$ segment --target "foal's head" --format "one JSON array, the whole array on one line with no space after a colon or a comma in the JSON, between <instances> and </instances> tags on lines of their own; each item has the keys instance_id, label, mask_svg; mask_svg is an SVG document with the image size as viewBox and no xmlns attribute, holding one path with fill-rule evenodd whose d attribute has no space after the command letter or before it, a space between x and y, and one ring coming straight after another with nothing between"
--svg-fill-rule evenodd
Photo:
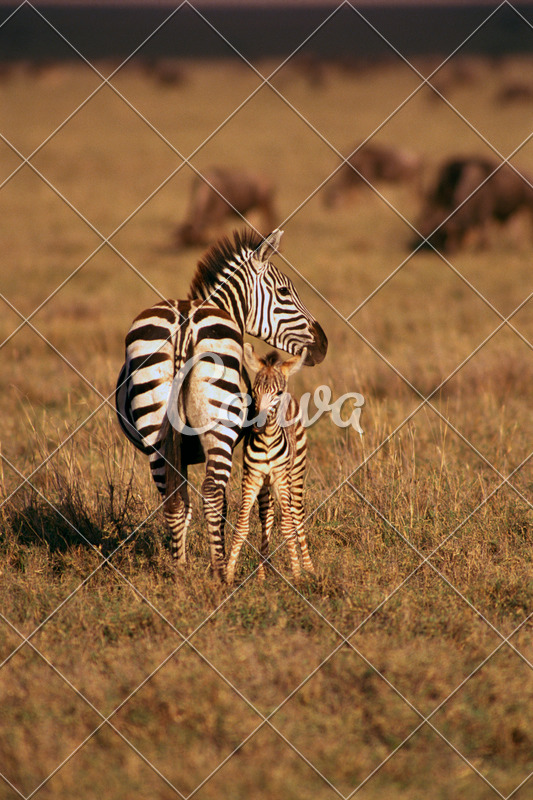
<instances>
[{"instance_id":1,"label":"foal's head","mask_svg":"<svg viewBox=\"0 0 533 800\"><path fill-rule=\"evenodd\" d=\"M244 360L248 369L257 373L253 384L252 393L257 420L254 425L254 430L262 430L268 422L272 422L275 418L279 408L288 402L287 386L289 376L298 371L305 362L306 349L300 354L283 361L275 350L262 357L258 357L251 344L247 343L244 346Z\"/></svg>"}]
</instances>

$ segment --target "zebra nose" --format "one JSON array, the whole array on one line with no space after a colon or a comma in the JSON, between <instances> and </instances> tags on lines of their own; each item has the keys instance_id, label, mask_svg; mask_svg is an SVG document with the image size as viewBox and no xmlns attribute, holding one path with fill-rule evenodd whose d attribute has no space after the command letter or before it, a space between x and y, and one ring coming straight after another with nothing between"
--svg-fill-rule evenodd
<instances>
[{"instance_id":1,"label":"zebra nose","mask_svg":"<svg viewBox=\"0 0 533 800\"><path fill-rule=\"evenodd\" d=\"M313 366L322 362L327 352L328 346L328 340L322 328L317 321L311 325L311 331L314 337L314 342L310 345L307 346L307 354L304 363L305 366Z\"/></svg>"}]
</instances>

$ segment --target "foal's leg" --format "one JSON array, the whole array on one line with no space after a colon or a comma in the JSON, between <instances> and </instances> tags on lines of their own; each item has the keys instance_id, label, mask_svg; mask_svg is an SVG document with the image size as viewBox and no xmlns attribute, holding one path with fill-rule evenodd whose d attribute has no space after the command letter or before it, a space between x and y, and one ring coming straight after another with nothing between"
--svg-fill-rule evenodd
<instances>
[{"instance_id":1,"label":"foal's leg","mask_svg":"<svg viewBox=\"0 0 533 800\"><path fill-rule=\"evenodd\" d=\"M262 560L259 565L258 570L258 577L264 581L265 575L265 563L269 552L270 536L274 519L274 505L272 496L269 487L265 484L261 489L258 496L259 514L262 532L260 553Z\"/></svg>"},{"instance_id":2,"label":"foal's leg","mask_svg":"<svg viewBox=\"0 0 533 800\"><path fill-rule=\"evenodd\" d=\"M299 473L293 476L291 483L291 489L292 511L298 540L302 557L302 562L305 570L314 573L314 567L309 552L307 538L304 529L303 483L304 482L305 462Z\"/></svg>"},{"instance_id":3,"label":"foal's leg","mask_svg":"<svg viewBox=\"0 0 533 800\"><path fill-rule=\"evenodd\" d=\"M273 486L279 502L281 510L281 532L286 541L289 552L293 576L296 580L300 577L301 571L298 554L296 529L292 509L292 505L290 483L290 479L287 473L277 477Z\"/></svg>"}]
</instances>

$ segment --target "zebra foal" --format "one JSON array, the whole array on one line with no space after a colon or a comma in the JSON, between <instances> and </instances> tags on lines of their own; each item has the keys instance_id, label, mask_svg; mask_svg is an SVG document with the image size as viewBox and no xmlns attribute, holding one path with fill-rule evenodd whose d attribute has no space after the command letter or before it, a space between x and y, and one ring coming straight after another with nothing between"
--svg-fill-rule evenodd
<instances>
[{"instance_id":1,"label":"zebra foal","mask_svg":"<svg viewBox=\"0 0 533 800\"><path fill-rule=\"evenodd\" d=\"M249 518L254 501L258 500L262 533L260 554L264 561L268 556L270 536L274 518L272 490L281 507L281 532L287 543L293 576L296 580L301 574L298 550L299 545L304 569L314 572L304 531L303 487L307 449L306 433L301 421L298 402L287 390L288 377L300 369L305 359L305 352L282 362L274 350L262 359L256 355L251 345L246 343L244 357L246 366L257 373L253 384L252 395L256 420L245 435L243 453L242 500L226 571L227 583L233 583L236 563L241 549L249 533ZM259 577L265 579L263 560L258 570Z\"/></svg>"}]
</instances>

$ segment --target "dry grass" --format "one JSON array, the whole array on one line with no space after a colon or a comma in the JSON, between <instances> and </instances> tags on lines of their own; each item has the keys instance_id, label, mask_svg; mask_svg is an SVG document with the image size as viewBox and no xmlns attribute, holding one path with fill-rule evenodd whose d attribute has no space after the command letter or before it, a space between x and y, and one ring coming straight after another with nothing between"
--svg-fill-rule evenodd
<instances>
[{"instance_id":1,"label":"dry grass","mask_svg":"<svg viewBox=\"0 0 533 800\"><path fill-rule=\"evenodd\" d=\"M363 439L323 418L311 431L306 501L310 544L318 575L293 589L282 548L264 586L252 578L233 594L211 579L198 497L188 546L189 567L176 573L146 465L121 436L108 403L122 359L124 334L136 313L161 296L184 297L199 251L173 252L171 233L185 211L192 174L186 165L145 206L142 202L182 161L108 88L98 93L31 162L105 237L134 214L112 239L113 251L26 165L1 190L0 232L4 247L2 341L35 309L68 280L30 321L3 345L0 379L3 400L1 550L0 689L0 771L16 788L1 782L0 797L10 800L32 791L75 752L38 792L38 798L169 798L190 793L215 770L195 797L331 798L359 787L361 798L493 798L480 773L506 796L531 772L531 631L532 567L531 465L519 467L530 454L533 363L529 346L506 325L450 379L446 379L531 292L531 232L495 231L490 250L461 252L450 266L433 254L413 257L367 302L363 302L408 257L409 226L373 194L334 213L324 210L319 194L283 223L285 267L327 332L331 347L323 365L299 375L294 387L301 392L327 382L335 397L349 390L364 394ZM280 223L293 212L338 163L335 154L266 86L193 157L197 169L219 161L264 169L277 177ZM259 83L252 72L235 64L186 64L186 81L178 87L157 86L134 66L118 74L114 84L183 155L189 155ZM332 71L318 90L288 66L276 79L281 91L341 151L368 134L417 84L407 68L379 67L357 75ZM19 73L3 83L3 134L26 156L98 85L87 67L66 65L50 80ZM443 155L487 148L450 110L423 92L415 96L379 135L424 153L428 174ZM530 112L521 105L496 108L493 99L505 75L481 63L481 78L455 88L453 100L507 154L529 132ZM383 195L413 222L420 202L414 187L382 187ZM511 320L526 340L533 338L531 309L527 303ZM230 492L229 522L236 518L240 471L237 465ZM18 165L18 158L2 143L2 180ZM258 558L247 550L238 565L244 581ZM533 154L527 146L515 161L533 173ZM345 316L357 309L349 325L324 302L322 295ZM518 800L531 797L531 781L513 796Z\"/></svg>"}]
</instances>

